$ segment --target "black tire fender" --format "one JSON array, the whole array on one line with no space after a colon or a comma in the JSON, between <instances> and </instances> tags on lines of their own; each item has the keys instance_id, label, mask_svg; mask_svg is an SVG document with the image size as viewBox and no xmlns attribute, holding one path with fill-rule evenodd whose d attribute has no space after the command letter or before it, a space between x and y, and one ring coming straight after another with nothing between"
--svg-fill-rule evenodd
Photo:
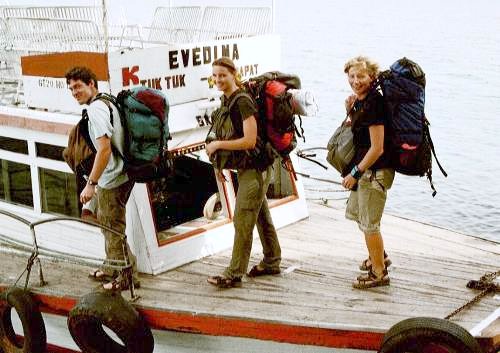
<instances>
[{"instance_id":1,"label":"black tire fender","mask_svg":"<svg viewBox=\"0 0 500 353\"><path fill-rule=\"evenodd\" d=\"M39 353L46 352L47 344L45 325L37 303L33 299L30 292L20 288L15 287L0 294L0 352L7 353ZM24 340L18 339L14 330L11 317L12 309L16 311L22 324Z\"/></svg>"},{"instance_id":2,"label":"black tire fender","mask_svg":"<svg viewBox=\"0 0 500 353\"><path fill-rule=\"evenodd\" d=\"M410 352L414 353L425 352L429 346L436 345L442 349L438 351L445 351L456 353L484 353L475 338L466 330L462 327L454 323L444 319L425 317L416 317L404 320L396 324L389 329L385 335L379 353L391 353Z\"/></svg>"},{"instance_id":3,"label":"black tire fender","mask_svg":"<svg viewBox=\"0 0 500 353\"><path fill-rule=\"evenodd\" d=\"M74 341L83 352L90 353L152 353L154 348L154 341L151 330L143 319L133 306L125 300L119 292L104 291L90 293L82 297L75 307L71 310L68 316L68 327ZM116 341L105 332L104 325L120 338L123 344Z\"/></svg>"}]
</instances>

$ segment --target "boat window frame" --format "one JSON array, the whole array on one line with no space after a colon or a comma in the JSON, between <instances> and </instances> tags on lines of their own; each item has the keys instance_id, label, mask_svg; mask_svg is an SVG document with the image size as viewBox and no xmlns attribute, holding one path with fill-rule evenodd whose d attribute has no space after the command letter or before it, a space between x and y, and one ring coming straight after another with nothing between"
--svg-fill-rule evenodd
<instances>
[{"instance_id":1,"label":"boat window frame","mask_svg":"<svg viewBox=\"0 0 500 353\"><path fill-rule=\"evenodd\" d=\"M6 207L18 207L31 210L40 215L48 215L52 213L42 212L42 207L40 175L39 168L47 169L67 173L73 173L67 164L64 162L37 156L36 142L61 147L65 147L66 142L64 137L54 143L54 134L47 134L34 131L28 131L26 137L21 140L26 141L28 148L28 154L13 152L0 148L0 160L5 160L30 166L32 195L33 199L33 206L24 205L11 203L4 200L0 200L0 204L9 205ZM1 133L0 137L18 139L19 130L9 130ZM24 128L22 131L25 132Z\"/></svg>"}]
</instances>

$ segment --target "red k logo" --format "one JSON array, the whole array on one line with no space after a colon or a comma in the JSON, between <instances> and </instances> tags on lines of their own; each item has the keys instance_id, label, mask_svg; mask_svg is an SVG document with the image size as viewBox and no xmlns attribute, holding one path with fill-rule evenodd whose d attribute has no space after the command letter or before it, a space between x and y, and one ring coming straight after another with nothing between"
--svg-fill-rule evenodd
<instances>
[{"instance_id":1,"label":"red k logo","mask_svg":"<svg viewBox=\"0 0 500 353\"><path fill-rule=\"evenodd\" d=\"M129 86L130 85L130 81L135 85L139 84L139 78L135 73L139 71L139 66L137 65L131 68L127 67L122 68L122 83L123 87Z\"/></svg>"}]
</instances>

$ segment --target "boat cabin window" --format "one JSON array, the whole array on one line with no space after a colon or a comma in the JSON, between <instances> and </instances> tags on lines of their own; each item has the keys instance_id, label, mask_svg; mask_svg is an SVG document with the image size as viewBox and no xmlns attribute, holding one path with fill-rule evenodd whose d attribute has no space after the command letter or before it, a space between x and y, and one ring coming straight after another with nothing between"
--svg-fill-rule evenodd
<instances>
[{"instance_id":1,"label":"boat cabin window","mask_svg":"<svg viewBox=\"0 0 500 353\"><path fill-rule=\"evenodd\" d=\"M6 155L5 159L0 159L0 201L16 205L28 207L48 213L76 217L80 215L79 210L81 206L78 199L78 188L74 174L65 171L66 167L62 157L63 147L44 143L22 140L8 137L0 136L1 147L0 151L19 153L18 155ZM48 161L36 158L30 158L36 149L36 156L52 160ZM34 194L32 190L40 190ZM30 149L27 144L31 144Z\"/></svg>"},{"instance_id":2,"label":"boat cabin window","mask_svg":"<svg viewBox=\"0 0 500 353\"><path fill-rule=\"evenodd\" d=\"M36 142L35 147L36 145L36 151L37 157L40 157L54 160L63 161L64 161L62 155L64 148L64 147L47 144Z\"/></svg>"},{"instance_id":3,"label":"boat cabin window","mask_svg":"<svg viewBox=\"0 0 500 353\"><path fill-rule=\"evenodd\" d=\"M43 212L70 216L78 218L80 216L78 196L75 176L73 174L49 169L39 168L41 207Z\"/></svg>"},{"instance_id":4,"label":"boat cabin window","mask_svg":"<svg viewBox=\"0 0 500 353\"><path fill-rule=\"evenodd\" d=\"M20 153L24 154L28 154L28 146L27 141L8 137L0 136L0 149L12 152Z\"/></svg>"},{"instance_id":5,"label":"boat cabin window","mask_svg":"<svg viewBox=\"0 0 500 353\"><path fill-rule=\"evenodd\" d=\"M33 198L31 176L30 166L28 165L6 160L0 160L0 199L6 202L26 206L33 207Z\"/></svg>"}]
</instances>

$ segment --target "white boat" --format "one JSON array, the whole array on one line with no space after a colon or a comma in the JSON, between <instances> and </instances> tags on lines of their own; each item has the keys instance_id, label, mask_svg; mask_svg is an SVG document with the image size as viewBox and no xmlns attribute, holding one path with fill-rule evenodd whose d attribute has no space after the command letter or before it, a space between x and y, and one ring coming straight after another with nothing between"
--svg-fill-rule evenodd
<instances>
[{"instance_id":1,"label":"white boat","mask_svg":"<svg viewBox=\"0 0 500 353\"><path fill-rule=\"evenodd\" d=\"M100 20L106 12L99 7L3 7L0 25L2 29L0 132L0 219L1 259L0 291L5 293L16 281L28 257L18 251L27 245L41 259L45 283L28 282L34 300L46 317L50 351L70 352L76 349L61 322L96 285L85 278L91 266L104 258L104 244L98 228L72 221L48 221L57 216L79 217L75 178L61 156L69 130L80 118L81 109L70 94L64 78L65 71L76 64L90 66L98 75L100 91L116 94L123 89L141 85L163 90L170 102L169 126L173 137L168 150L177 155L179 176L174 184L136 183L127 207L127 238L138 260L142 286L132 305L152 329L158 352L168 351L171 330L219 337L227 348L228 336L345 349L375 350L380 348L384 332L400 320L413 316L438 316L452 310L468 293L463 279L498 270L498 249L488 242L428 226L389 217L388 243L395 263L394 286L366 293L352 292L348 278L355 277L348 265L364 255L351 239L358 239L354 225L343 220L342 211L307 203L300 175L296 178L277 161L268 197L275 225L279 228L285 253L283 275L261 280L245 280L244 288L219 293L205 283L206 277L221 270L227 262L233 239L232 219L236 186L234 173L226 170L227 181L222 183L216 179L204 151L209 115L218 105L218 93L208 85L212 60L224 54L235 60L245 78L280 69L280 38L272 32L273 8L170 7L157 9L150 29L126 25L119 30L101 24ZM496 299L484 298L479 309L460 318L458 323L469 330L497 305ZM202 215L205 204L214 193L220 194L222 212L216 219L208 219ZM445 276L448 284L440 286L424 280L419 270L432 262L430 273L439 274L451 268L453 274ZM409 249L406 245L416 234L430 243ZM494 346L498 331L482 338L485 346ZM297 156L291 155L295 170L300 171ZM445 252L447 244L453 244L454 254ZM384 303L388 309L373 307L373 303ZM471 251L461 241L473 244ZM116 351L126 351L121 344Z\"/></svg>"},{"instance_id":2,"label":"white boat","mask_svg":"<svg viewBox=\"0 0 500 353\"><path fill-rule=\"evenodd\" d=\"M179 174L174 185L167 186L160 183L136 183L127 210L127 236L138 258L138 268L142 273L157 274L231 246L233 230L231 220L234 207L234 184L229 171L226 183L217 182L204 150L209 114L220 104L216 88L210 88L207 79L211 74L211 63L215 58L226 55L235 60L244 78L279 69L280 57L279 38L271 33L271 8L248 8L186 7L157 9L147 40L135 40L141 48L115 47L111 38L106 46L100 29L94 20L102 12L100 8L4 8L3 20L11 46L3 51L9 54L16 52L31 55L22 56L22 76L23 106L3 105L0 109L2 148L0 152L4 176L17 167L25 177L25 185L11 185L12 191L3 197L2 206L7 210L32 219L42 219L52 213L79 217L77 195L71 172L61 157L61 150L66 146L68 129L80 119L81 109L66 87L64 73L74 65L88 66L96 72L100 91L115 94L123 90L139 85L160 89L167 95L170 105L169 123L172 139L169 143L169 151L181 157L177 159ZM289 172L277 167L269 196L276 226L281 227L307 217L304 191L300 178L295 180ZM62 234L73 234L71 242L55 242L52 236L47 245L40 234L40 246L85 256L103 257L102 239L96 229L60 225ZM202 216L205 203L213 193L219 193L224 211L216 220L208 220ZM18 187L32 190L20 198ZM220 21L229 16L233 22ZM125 43L127 38L120 38L119 43ZM46 14L54 10L53 18Z\"/></svg>"}]
</instances>

